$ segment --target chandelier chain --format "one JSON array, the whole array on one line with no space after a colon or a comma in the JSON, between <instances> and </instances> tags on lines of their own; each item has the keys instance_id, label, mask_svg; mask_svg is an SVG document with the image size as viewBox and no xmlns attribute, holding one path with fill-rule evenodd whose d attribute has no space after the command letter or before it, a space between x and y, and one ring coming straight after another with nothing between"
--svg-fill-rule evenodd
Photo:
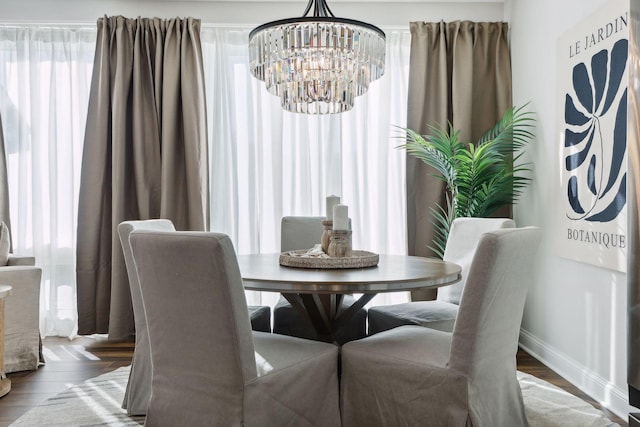
<instances>
[{"instance_id":1,"label":"chandelier chain","mask_svg":"<svg viewBox=\"0 0 640 427\"><path fill-rule=\"evenodd\" d=\"M329 6L325 0L309 0L309 3L307 3L307 7L302 14L302 16L307 16L311 10L311 7L313 7L313 15L311 16L317 17L319 16L326 17L330 16L335 17Z\"/></svg>"}]
</instances>

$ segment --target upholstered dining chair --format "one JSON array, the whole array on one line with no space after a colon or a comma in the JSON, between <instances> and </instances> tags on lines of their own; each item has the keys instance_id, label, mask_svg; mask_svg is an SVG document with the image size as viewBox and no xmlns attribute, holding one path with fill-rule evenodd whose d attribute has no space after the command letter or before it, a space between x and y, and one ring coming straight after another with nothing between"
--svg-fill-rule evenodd
<instances>
[{"instance_id":1,"label":"upholstered dining chair","mask_svg":"<svg viewBox=\"0 0 640 427\"><path fill-rule=\"evenodd\" d=\"M535 227L496 230L482 235L469 269L453 331L448 332L417 326L403 326L345 344L342 349L341 405L343 426L408 426L423 425L446 426L527 426L521 392L516 375L516 355L521 322L528 287L532 280L541 230Z\"/></svg>"},{"instance_id":2,"label":"upholstered dining chair","mask_svg":"<svg viewBox=\"0 0 640 427\"><path fill-rule=\"evenodd\" d=\"M136 332L134 353L131 366L130 374L126 389L122 407L131 415L145 415L151 392L151 364L146 317L135 264L129 242L129 237L132 231L137 230L176 231L173 223L167 219L151 219L148 220L125 221L119 224L118 231L124 256L129 282L134 315L135 328ZM249 309L252 326L257 330L269 332L271 312L269 306L254 306Z\"/></svg>"},{"instance_id":3,"label":"upholstered dining chair","mask_svg":"<svg viewBox=\"0 0 640 427\"><path fill-rule=\"evenodd\" d=\"M287 251L309 249L320 242L323 231L323 226L321 222L326 218L318 216L286 216L281 219L281 252ZM317 339L317 334L310 320L291 305L282 295L274 308L273 332L276 333L310 339ZM367 310L362 307L336 335L336 341L340 343L362 338L366 336L366 324ZM340 310L345 310L354 303L353 295L344 295Z\"/></svg>"},{"instance_id":4,"label":"upholstered dining chair","mask_svg":"<svg viewBox=\"0 0 640 427\"><path fill-rule=\"evenodd\" d=\"M337 371L338 347L332 344L251 330L240 270L231 240L224 234L201 232L164 232L140 230L131 233L130 242L137 267L147 320L153 370L151 396L145 425L160 426L188 425L193 426L340 426Z\"/></svg>"},{"instance_id":5,"label":"upholstered dining chair","mask_svg":"<svg viewBox=\"0 0 640 427\"><path fill-rule=\"evenodd\" d=\"M461 294L465 285L469 267L479 241L483 233L503 228L515 228L515 222L508 218L481 218L461 217L454 220L451 226L443 258L445 261L454 262L462 267L462 278L458 283L438 289L437 299L432 301L417 301L392 305L371 307L368 312L369 330L370 335L404 325L418 325L451 332L459 307Z\"/></svg>"}]
</instances>

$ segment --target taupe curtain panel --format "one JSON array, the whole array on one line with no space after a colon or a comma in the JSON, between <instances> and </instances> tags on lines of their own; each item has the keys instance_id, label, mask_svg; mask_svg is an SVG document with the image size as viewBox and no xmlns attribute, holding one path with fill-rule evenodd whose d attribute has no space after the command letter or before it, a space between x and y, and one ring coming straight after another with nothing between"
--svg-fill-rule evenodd
<instances>
[{"instance_id":1,"label":"taupe curtain panel","mask_svg":"<svg viewBox=\"0 0 640 427\"><path fill-rule=\"evenodd\" d=\"M6 160L6 153L4 139L4 135L1 117L0 118L0 221L3 221L7 226L9 230L11 230L10 215L10 203L8 183L8 174ZM10 244L10 251L12 246L12 240Z\"/></svg>"},{"instance_id":2,"label":"taupe curtain panel","mask_svg":"<svg viewBox=\"0 0 640 427\"><path fill-rule=\"evenodd\" d=\"M109 339L125 339L135 332L132 306L123 254L117 232L117 225L124 220L159 218L171 219L178 230L206 230L209 222L207 137L204 80L200 34L200 21L195 19L129 19L120 16L103 18L97 21L97 41L83 153L78 215L77 248L77 293L80 334L109 333Z\"/></svg>"},{"instance_id":3,"label":"taupe curtain panel","mask_svg":"<svg viewBox=\"0 0 640 427\"><path fill-rule=\"evenodd\" d=\"M410 26L411 40L407 127L426 135L429 125L446 128L450 121L459 130L461 141L474 142L500 118L506 109L512 106L510 51L508 43L508 25L504 23L480 23L465 21L447 23L412 22ZM434 172L431 168L407 154L407 201L408 251L410 255L431 257L435 255L429 248L434 236L430 207L446 201L442 182L429 175ZM436 291L412 292L412 300L434 299Z\"/></svg>"}]
</instances>

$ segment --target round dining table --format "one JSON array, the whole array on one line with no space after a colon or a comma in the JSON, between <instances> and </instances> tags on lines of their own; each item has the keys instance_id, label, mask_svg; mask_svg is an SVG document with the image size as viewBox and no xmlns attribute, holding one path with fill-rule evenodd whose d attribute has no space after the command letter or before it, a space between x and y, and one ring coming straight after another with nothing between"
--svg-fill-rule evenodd
<instances>
[{"instance_id":1,"label":"round dining table","mask_svg":"<svg viewBox=\"0 0 640 427\"><path fill-rule=\"evenodd\" d=\"M457 283L461 277L461 267L457 264L440 260L413 256L380 254L377 266L362 268L330 269L314 269L284 266L279 264L280 254L253 254L237 256L245 290L280 292L294 308L308 317L316 331L320 340L335 343L335 333L351 319L354 314L371 300L377 293L430 289ZM341 309L344 294L362 294L346 309Z\"/></svg>"}]
</instances>

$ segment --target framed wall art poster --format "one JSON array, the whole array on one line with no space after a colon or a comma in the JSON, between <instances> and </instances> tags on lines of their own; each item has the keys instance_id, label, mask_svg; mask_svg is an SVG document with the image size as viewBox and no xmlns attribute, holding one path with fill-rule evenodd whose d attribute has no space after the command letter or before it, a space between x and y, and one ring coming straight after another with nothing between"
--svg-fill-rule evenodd
<instances>
[{"instance_id":1,"label":"framed wall art poster","mask_svg":"<svg viewBox=\"0 0 640 427\"><path fill-rule=\"evenodd\" d=\"M559 256L624 272L626 271L627 242L627 116L628 100L629 0L611 0L600 10L568 31L558 40L557 55L558 138L560 155L558 192L560 201L558 244Z\"/></svg>"}]
</instances>

